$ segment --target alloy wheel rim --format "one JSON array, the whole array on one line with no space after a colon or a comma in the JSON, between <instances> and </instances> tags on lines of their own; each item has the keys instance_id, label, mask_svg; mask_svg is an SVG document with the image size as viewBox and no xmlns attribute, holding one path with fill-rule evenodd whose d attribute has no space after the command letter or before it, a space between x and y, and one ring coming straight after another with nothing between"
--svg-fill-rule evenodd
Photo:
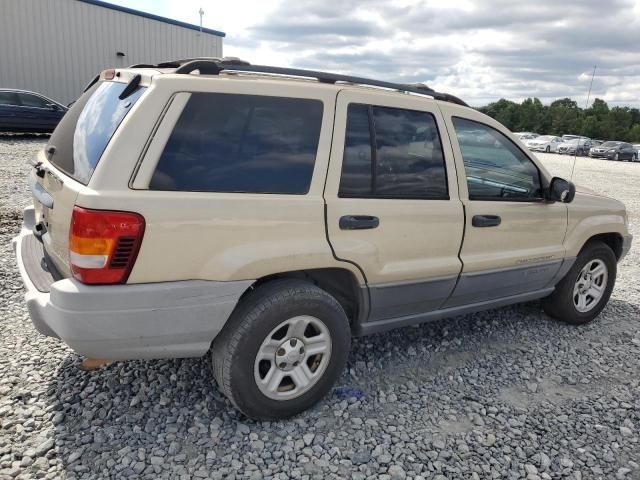
<instances>
[{"instance_id":1,"label":"alloy wheel rim","mask_svg":"<svg viewBox=\"0 0 640 480\"><path fill-rule=\"evenodd\" d=\"M573 299L574 305L577 311L583 313L589 312L599 303L603 296L607 286L608 276L607 268L603 261L599 259L595 259L588 262L580 272L576 280L573 291Z\"/></svg>"},{"instance_id":2,"label":"alloy wheel rim","mask_svg":"<svg viewBox=\"0 0 640 480\"><path fill-rule=\"evenodd\" d=\"M254 363L254 379L261 393L274 400L288 400L299 397L313 388L324 374L330 360L332 344L329 329L320 319L312 316L303 315L290 318L282 322L269 333L263 341L257 353Z\"/></svg>"}]
</instances>

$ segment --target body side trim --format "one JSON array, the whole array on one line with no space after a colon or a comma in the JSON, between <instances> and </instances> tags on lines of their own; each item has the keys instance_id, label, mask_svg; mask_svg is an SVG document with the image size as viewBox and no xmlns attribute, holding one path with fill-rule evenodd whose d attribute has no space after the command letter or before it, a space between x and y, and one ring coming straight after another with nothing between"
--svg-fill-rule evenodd
<instances>
[{"instance_id":1,"label":"body side trim","mask_svg":"<svg viewBox=\"0 0 640 480\"><path fill-rule=\"evenodd\" d=\"M361 325L356 334L360 336L372 334L381 332L395 328L424 323L430 321L435 321L455 316L468 314L490 309L502 307L514 304L526 302L542 298L553 292L554 288L550 287L527 293L476 303L442 309L426 313L411 315L368 323Z\"/></svg>"},{"instance_id":2,"label":"body side trim","mask_svg":"<svg viewBox=\"0 0 640 480\"><path fill-rule=\"evenodd\" d=\"M461 306L533 292L547 287L557 275L564 260L559 260L478 272L462 273L455 290L449 299L444 305L445 308Z\"/></svg>"},{"instance_id":3,"label":"body side trim","mask_svg":"<svg viewBox=\"0 0 640 480\"><path fill-rule=\"evenodd\" d=\"M424 280L369 285L369 291L371 306L368 323L380 320L421 313L436 310L441 307L454 289L458 275L451 275L445 277L441 277Z\"/></svg>"}]
</instances>

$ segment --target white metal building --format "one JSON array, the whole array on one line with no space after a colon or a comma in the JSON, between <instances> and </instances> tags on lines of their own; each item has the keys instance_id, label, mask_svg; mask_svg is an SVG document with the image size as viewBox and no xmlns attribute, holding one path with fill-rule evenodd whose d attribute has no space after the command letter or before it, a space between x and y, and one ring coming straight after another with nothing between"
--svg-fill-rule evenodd
<instances>
[{"instance_id":1,"label":"white metal building","mask_svg":"<svg viewBox=\"0 0 640 480\"><path fill-rule=\"evenodd\" d=\"M86 84L98 73L106 68L127 66L140 63L156 64L163 61L204 56L221 58L224 33L165 18L95 0L0 0L0 88L16 88L39 92L66 105L77 98Z\"/></svg>"}]
</instances>

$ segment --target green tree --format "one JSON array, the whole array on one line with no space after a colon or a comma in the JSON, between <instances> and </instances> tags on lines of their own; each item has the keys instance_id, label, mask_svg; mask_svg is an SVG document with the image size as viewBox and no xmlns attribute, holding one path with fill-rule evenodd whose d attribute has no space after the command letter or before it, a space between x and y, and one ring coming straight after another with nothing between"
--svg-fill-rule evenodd
<instances>
[{"instance_id":1,"label":"green tree","mask_svg":"<svg viewBox=\"0 0 640 480\"><path fill-rule=\"evenodd\" d=\"M627 138L629 129L631 128L632 115L627 107L613 107L604 121L604 130L607 134L606 137L611 140L623 140Z\"/></svg>"},{"instance_id":2,"label":"green tree","mask_svg":"<svg viewBox=\"0 0 640 480\"><path fill-rule=\"evenodd\" d=\"M480 110L495 119L511 130L515 130L519 122L519 118L518 105L511 101L505 99L501 99L496 102L492 103Z\"/></svg>"},{"instance_id":3,"label":"green tree","mask_svg":"<svg viewBox=\"0 0 640 480\"><path fill-rule=\"evenodd\" d=\"M543 128L544 107L538 98L528 98L523 101L519 108L517 129L521 131L525 131L540 132Z\"/></svg>"},{"instance_id":4,"label":"green tree","mask_svg":"<svg viewBox=\"0 0 640 480\"><path fill-rule=\"evenodd\" d=\"M590 115L583 119L582 125L581 134L590 138L594 138L595 139L603 137L601 133L601 124L595 115Z\"/></svg>"},{"instance_id":5,"label":"green tree","mask_svg":"<svg viewBox=\"0 0 640 480\"><path fill-rule=\"evenodd\" d=\"M629 141L635 143L640 144L640 123L637 123L630 129L627 135L628 142Z\"/></svg>"},{"instance_id":6,"label":"green tree","mask_svg":"<svg viewBox=\"0 0 640 480\"><path fill-rule=\"evenodd\" d=\"M545 107L538 98L527 98L519 104L505 99L501 99L478 110L494 118L513 131L533 131L543 134L581 134L591 138L606 140L624 140L640 143L640 112L639 108L617 107L610 108L604 100L596 98L591 106L586 109L580 108L575 101L568 98L559 99Z\"/></svg>"},{"instance_id":7,"label":"green tree","mask_svg":"<svg viewBox=\"0 0 640 480\"><path fill-rule=\"evenodd\" d=\"M609 108L606 102L602 99L596 98L590 108L586 110L585 114L595 116L598 121L601 121L605 119L609 113Z\"/></svg>"},{"instance_id":8,"label":"green tree","mask_svg":"<svg viewBox=\"0 0 640 480\"><path fill-rule=\"evenodd\" d=\"M551 128L557 135L570 134L575 134L579 129L581 125L580 119L581 113L575 101L568 98L564 98L552 102L549 108L551 119Z\"/></svg>"}]
</instances>

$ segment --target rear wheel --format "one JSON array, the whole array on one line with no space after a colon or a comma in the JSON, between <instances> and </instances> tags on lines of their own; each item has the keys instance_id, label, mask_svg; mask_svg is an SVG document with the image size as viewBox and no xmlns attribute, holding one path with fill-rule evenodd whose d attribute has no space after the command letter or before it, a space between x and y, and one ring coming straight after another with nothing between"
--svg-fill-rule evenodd
<instances>
[{"instance_id":1,"label":"rear wheel","mask_svg":"<svg viewBox=\"0 0 640 480\"><path fill-rule=\"evenodd\" d=\"M595 241L587 244L579 254L573 266L562 280L557 284L554 292L548 297L543 300L543 308L548 315L563 322L578 325L590 322L598 315L607 304L614 286L617 272L617 261L615 255L609 246L599 241Z\"/></svg>"},{"instance_id":2,"label":"rear wheel","mask_svg":"<svg viewBox=\"0 0 640 480\"><path fill-rule=\"evenodd\" d=\"M242 301L213 345L212 358L215 378L221 389L236 407L249 417L257 419L279 419L289 417L310 408L328 392L340 374L346 362L350 346L350 328L345 312L335 298L313 284L296 280L278 280L251 291Z\"/></svg>"}]
</instances>

